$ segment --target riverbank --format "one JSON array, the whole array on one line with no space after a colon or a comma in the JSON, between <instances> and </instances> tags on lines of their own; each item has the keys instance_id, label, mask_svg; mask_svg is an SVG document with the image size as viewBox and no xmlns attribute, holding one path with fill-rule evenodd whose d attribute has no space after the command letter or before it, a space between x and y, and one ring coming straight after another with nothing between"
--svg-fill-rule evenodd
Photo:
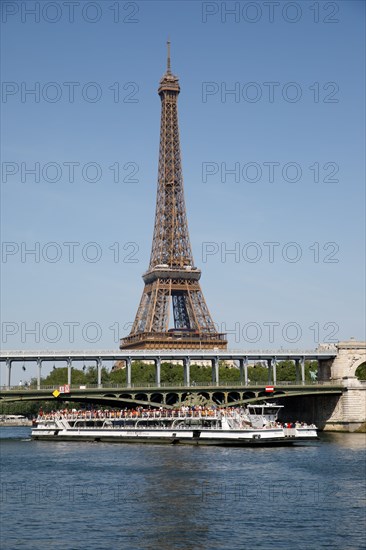
<instances>
[{"instance_id":1,"label":"riverbank","mask_svg":"<svg viewBox=\"0 0 366 550\"><path fill-rule=\"evenodd\" d=\"M366 422L365 422L357 429L356 429L354 433L366 433Z\"/></svg>"},{"instance_id":2,"label":"riverbank","mask_svg":"<svg viewBox=\"0 0 366 550\"><path fill-rule=\"evenodd\" d=\"M5 416L0 416L0 427L19 427L32 426L32 420L28 419L29 418L13 415L9 415L9 417Z\"/></svg>"}]
</instances>

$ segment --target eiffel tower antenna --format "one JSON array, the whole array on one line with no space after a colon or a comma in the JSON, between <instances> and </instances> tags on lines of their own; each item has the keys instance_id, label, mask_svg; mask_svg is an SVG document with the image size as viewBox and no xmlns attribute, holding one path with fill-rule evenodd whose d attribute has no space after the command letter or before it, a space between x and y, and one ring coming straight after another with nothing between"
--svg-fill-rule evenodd
<instances>
[{"instance_id":1,"label":"eiffel tower antenna","mask_svg":"<svg viewBox=\"0 0 366 550\"><path fill-rule=\"evenodd\" d=\"M145 285L133 326L129 335L121 340L120 349L139 349L211 349L215 348L226 349L227 345L226 335L217 332L208 309L199 282L202 273L194 264L189 235L184 195L179 133L177 101L180 92L179 79L171 73L170 58L170 42L168 38L167 47L167 69L160 82L158 93L161 99L161 116L157 195L153 239L149 267L143 277Z\"/></svg>"},{"instance_id":2,"label":"eiffel tower antenna","mask_svg":"<svg viewBox=\"0 0 366 550\"><path fill-rule=\"evenodd\" d=\"M170 40L168 37L167 46L167 74L171 74L171 56L170 47L171 45Z\"/></svg>"}]
</instances>

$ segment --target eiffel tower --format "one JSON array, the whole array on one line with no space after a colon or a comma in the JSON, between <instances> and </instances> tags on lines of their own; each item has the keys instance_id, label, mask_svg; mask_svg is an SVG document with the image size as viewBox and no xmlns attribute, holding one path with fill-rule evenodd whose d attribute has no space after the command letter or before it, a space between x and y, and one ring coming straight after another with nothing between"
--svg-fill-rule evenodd
<instances>
[{"instance_id":1,"label":"eiffel tower","mask_svg":"<svg viewBox=\"0 0 366 550\"><path fill-rule=\"evenodd\" d=\"M143 278L145 285L134 323L129 336L121 339L120 349L206 349L226 349L227 345L226 335L217 332L206 304L199 282L202 273L194 264L189 236L184 196L179 133L177 102L180 91L179 80L171 71L170 50L170 43L168 40L167 69L160 82L158 92L161 99L161 115L158 184L153 240L149 267ZM175 328L169 328L170 324Z\"/></svg>"}]
</instances>

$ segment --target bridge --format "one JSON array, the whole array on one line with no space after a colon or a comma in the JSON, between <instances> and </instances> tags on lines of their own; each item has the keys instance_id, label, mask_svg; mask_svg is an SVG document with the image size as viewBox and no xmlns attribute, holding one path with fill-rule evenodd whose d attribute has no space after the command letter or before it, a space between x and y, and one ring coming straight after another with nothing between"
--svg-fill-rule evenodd
<instances>
[{"instance_id":1,"label":"bridge","mask_svg":"<svg viewBox=\"0 0 366 550\"><path fill-rule=\"evenodd\" d=\"M190 366L193 361L203 361L211 363L212 375L212 382L219 386L219 361L236 361L240 372L240 381L248 386L248 366L250 362L262 362L268 366L268 383L277 384L277 373L276 366L279 361L288 360L294 361L297 379L305 385L305 360L318 360L318 371L321 371L321 365L325 362L332 361L337 355L336 347L325 350L290 350L266 351L214 350L210 351L204 350L160 350L117 351L112 350L56 351L23 351L1 350L0 355L0 362L5 363L7 370L7 387L11 389L11 379L12 365L17 362L24 363L28 362L37 364L37 389L41 388L41 381L42 363L47 362L66 364L67 368L67 384L72 385L72 362L85 361L95 362L98 375L98 386L101 387L101 374L103 362L107 361L115 363L124 361L126 371L127 387L131 387L133 382L131 366L133 361L149 361L155 363L155 386L159 388L161 384L161 363L165 361L181 362L183 369L185 387L191 387Z\"/></svg>"},{"instance_id":2,"label":"bridge","mask_svg":"<svg viewBox=\"0 0 366 550\"><path fill-rule=\"evenodd\" d=\"M220 406L275 399L286 400L286 405L297 418L313 421L327 429L351 431L365 423L366 397L366 382L359 381L355 375L357 368L366 361L366 343L351 340L334 345L319 346L316 350L162 350L88 350L74 351L26 350L22 351L4 350L0 352L0 374L7 372L7 383L0 386L0 403L23 401L37 401L55 399L88 403L99 403L111 406L157 406L172 407L184 402L212 402ZM59 393L59 388L41 386L42 364L50 361L67 367L66 393ZM35 365L37 369L37 387L28 389L11 386L12 368L26 363ZM77 386L72 381L72 363L94 361L97 368L97 385ZM155 366L155 384L137 386L132 379L132 362L141 360L153 362ZM126 370L126 384L103 386L101 382L102 366L104 362L116 363L121 362ZM181 385L166 385L161 380L161 365L164 361L182 364L183 380ZM190 364L198 361L207 363L212 373L211 382L198 386L190 379ZM240 371L239 382L221 382L219 375L219 361L232 361ZM255 385L248 379L248 365L260 362L268 367L268 382ZM296 373L296 382L277 382L277 363L285 360L293 361ZM317 381L310 384L305 380L305 361L318 361ZM54 389L58 395L54 397Z\"/></svg>"},{"instance_id":3,"label":"bridge","mask_svg":"<svg viewBox=\"0 0 366 550\"><path fill-rule=\"evenodd\" d=\"M281 398L309 395L340 395L346 390L343 385L333 382L325 382L300 385L295 382L282 382L274 387L259 382L255 384L251 383L247 385L233 382L228 382L217 385L203 384L191 386L165 384L158 388L154 385L149 384L128 388L124 385L118 384L97 387L92 385L74 385L63 387L60 394L60 386L47 386L40 389L32 388L8 388L0 390L0 403L23 401L42 401L55 399L54 394L60 401L72 401L97 404L104 406L125 407L135 406L171 408L186 403L196 404L209 402L219 406L228 406Z\"/></svg>"}]
</instances>

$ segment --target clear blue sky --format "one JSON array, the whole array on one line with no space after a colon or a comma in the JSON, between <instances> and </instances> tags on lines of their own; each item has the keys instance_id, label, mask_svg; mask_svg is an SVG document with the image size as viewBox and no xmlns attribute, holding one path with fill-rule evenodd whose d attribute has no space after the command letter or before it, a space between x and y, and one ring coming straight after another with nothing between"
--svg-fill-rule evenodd
<instances>
[{"instance_id":1,"label":"clear blue sky","mask_svg":"<svg viewBox=\"0 0 366 550\"><path fill-rule=\"evenodd\" d=\"M141 276L149 262L155 207L160 117L159 81L165 69L165 42L169 35L172 43L172 70L180 79L179 113L186 201L195 264L202 269L202 288L213 317L220 329L231 331L230 346L236 348L316 347L318 341L364 338L365 116L363 100L365 89L365 6L363 2L295 2L290 10L283 1L271 15L265 2L256 2L257 10L240 1L237 14L225 14L236 2L107 2L78 2L72 19L69 7L58 1L59 10L40 1L39 22L23 8L34 9L35 2L3 2L2 45L2 242L2 344L4 348L118 348L117 336L126 335L135 315L143 287ZM24 250L40 246L39 262ZM33 167L39 162L40 179L25 171ZM273 262L266 243L275 243ZM120 169L119 181L113 181L118 162ZM223 172L236 166L237 176ZM276 163L272 182L269 163ZM73 182L69 163L75 163ZM74 262L68 261L74 245ZM34 87L37 96L25 93ZM99 262L89 261L98 252ZM234 248L239 256L225 253ZM76 323L72 339L70 323ZM235 88L237 95L224 93ZM289 261L301 254L298 262ZM258 253L258 262L250 261Z\"/></svg>"}]
</instances>

